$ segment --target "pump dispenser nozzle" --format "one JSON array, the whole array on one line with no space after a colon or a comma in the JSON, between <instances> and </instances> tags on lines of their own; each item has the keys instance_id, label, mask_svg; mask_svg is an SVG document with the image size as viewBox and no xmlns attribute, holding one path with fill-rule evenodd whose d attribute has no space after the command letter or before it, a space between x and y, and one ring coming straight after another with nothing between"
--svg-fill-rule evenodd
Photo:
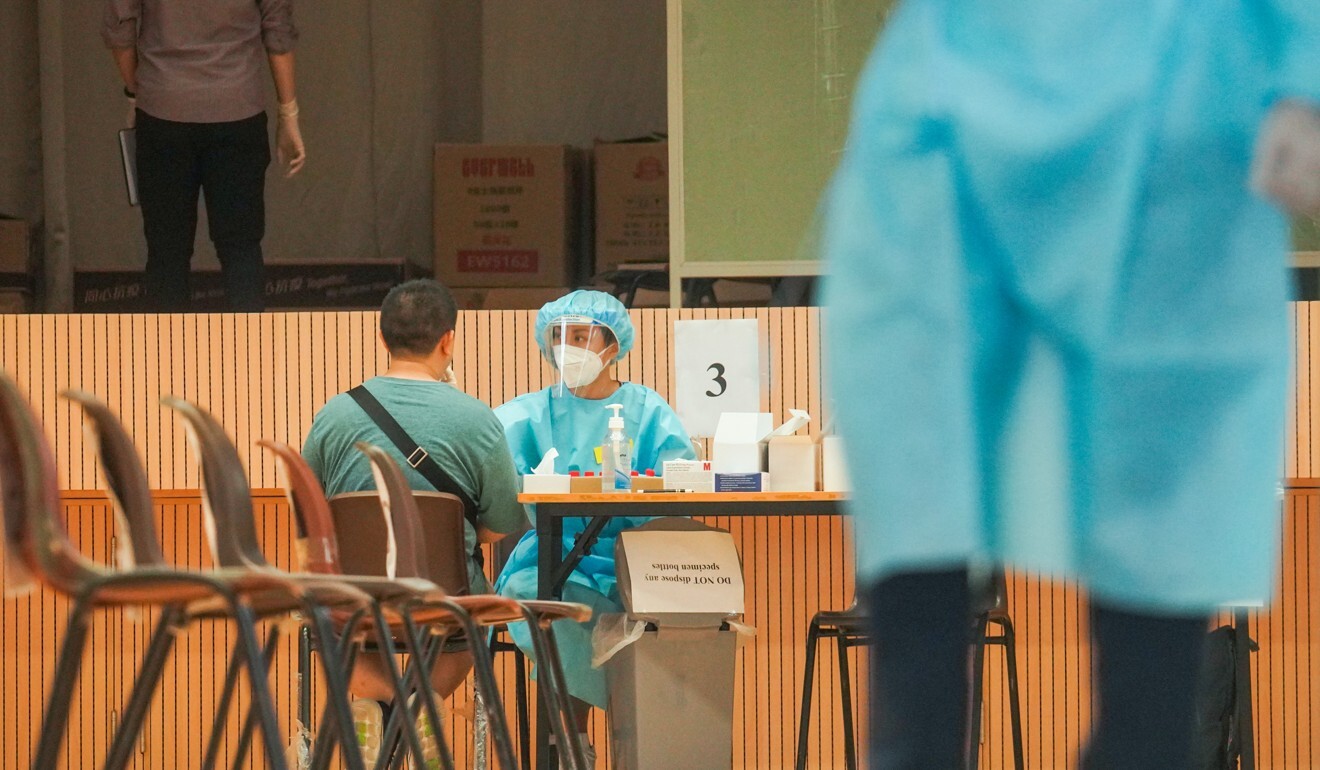
<instances>
[{"instance_id":1,"label":"pump dispenser nozzle","mask_svg":"<svg viewBox=\"0 0 1320 770\"><path fill-rule=\"evenodd\" d=\"M616 403L607 405L606 404L605 409L614 411L613 415L609 418L608 427L611 430L623 430L625 426L621 413L624 405Z\"/></svg>"}]
</instances>

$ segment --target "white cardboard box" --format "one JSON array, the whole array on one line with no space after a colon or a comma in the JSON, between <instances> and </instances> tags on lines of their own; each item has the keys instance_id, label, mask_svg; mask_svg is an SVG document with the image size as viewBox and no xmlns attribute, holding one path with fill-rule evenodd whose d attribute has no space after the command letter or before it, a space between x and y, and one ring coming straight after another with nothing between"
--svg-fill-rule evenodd
<instances>
[{"instance_id":1,"label":"white cardboard box","mask_svg":"<svg viewBox=\"0 0 1320 770\"><path fill-rule=\"evenodd\" d=\"M789 436L772 436L768 443L769 491L782 492L808 492L817 490L819 446L811 437L806 435L791 435Z\"/></svg>"},{"instance_id":2,"label":"white cardboard box","mask_svg":"<svg viewBox=\"0 0 1320 770\"><path fill-rule=\"evenodd\" d=\"M773 419L771 413L729 412L721 415L717 425L714 439L712 465L714 471L718 473L757 473L766 470L765 456L766 446L763 440L773 429Z\"/></svg>"}]
</instances>

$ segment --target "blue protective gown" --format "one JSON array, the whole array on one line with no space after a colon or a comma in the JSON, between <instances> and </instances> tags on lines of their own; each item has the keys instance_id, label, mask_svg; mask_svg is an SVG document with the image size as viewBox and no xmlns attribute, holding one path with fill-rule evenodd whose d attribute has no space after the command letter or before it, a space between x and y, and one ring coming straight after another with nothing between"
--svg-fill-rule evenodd
<instances>
[{"instance_id":1,"label":"blue protective gown","mask_svg":"<svg viewBox=\"0 0 1320 770\"><path fill-rule=\"evenodd\" d=\"M632 468L644 473L647 468L660 472L664 460L692 459L695 455L689 435L668 403L651 388L624 382L613 396L600 400L581 399L556 386L519 396L496 409L519 473L529 473L552 447L560 453L554 462L556 473L601 471L596 452L607 434L607 420L612 413L604 408L606 404L621 403L627 433L633 442ZM614 550L618 532L644 524L645 518L611 518L593 547L569 577L564 598L593 606L593 621L583 625L560 620L554 627L571 695L598 707L606 707L606 692L603 671L591 667L591 632L600 613L622 611L616 586ZM531 530L519 541L497 580L495 591L515 599L537 598L538 546L536 531ZM563 553L567 553L589 520L585 518L564 520ZM530 638L523 623L511 626L511 636L524 652L532 656Z\"/></svg>"},{"instance_id":2,"label":"blue protective gown","mask_svg":"<svg viewBox=\"0 0 1320 770\"><path fill-rule=\"evenodd\" d=\"M849 145L827 195L824 246L831 274L825 289L828 377L855 477L859 572L872 580L898 571L937 569L984 559L1081 579L1091 592L1139 610L1204 610L1227 600L1266 596L1271 584L1279 535L1277 499L1289 365L1285 219L1246 188L1253 141L1270 105L1280 97L1320 99L1320 1L1144 0L1140 2L1060 3L1053 0L909 0L897 10L858 83Z\"/></svg>"}]
</instances>

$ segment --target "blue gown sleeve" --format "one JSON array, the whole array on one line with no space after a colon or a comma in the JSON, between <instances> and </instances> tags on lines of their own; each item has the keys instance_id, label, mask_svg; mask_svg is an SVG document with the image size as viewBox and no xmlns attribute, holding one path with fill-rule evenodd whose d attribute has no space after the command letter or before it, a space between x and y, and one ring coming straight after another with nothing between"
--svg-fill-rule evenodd
<instances>
[{"instance_id":1,"label":"blue gown sleeve","mask_svg":"<svg viewBox=\"0 0 1320 770\"><path fill-rule=\"evenodd\" d=\"M664 460L695 459L695 452L689 434L670 405L658 393L648 392L644 407L644 416L640 424L644 426L635 454L634 469L643 472L648 468L653 468L659 475ZM641 467L642 462L646 462L645 467ZM643 447L648 451L644 454Z\"/></svg>"},{"instance_id":2,"label":"blue gown sleeve","mask_svg":"<svg viewBox=\"0 0 1320 770\"><path fill-rule=\"evenodd\" d=\"M1308 99L1315 106L1320 106L1320 3L1315 0L1268 0L1273 12L1276 52L1275 98Z\"/></svg>"}]
</instances>

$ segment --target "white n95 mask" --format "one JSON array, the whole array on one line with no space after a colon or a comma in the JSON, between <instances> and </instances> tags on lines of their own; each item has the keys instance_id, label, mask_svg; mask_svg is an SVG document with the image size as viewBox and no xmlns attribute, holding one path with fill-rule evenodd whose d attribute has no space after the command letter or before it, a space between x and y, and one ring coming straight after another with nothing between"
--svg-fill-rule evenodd
<instances>
[{"instance_id":1,"label":"white n95 mask","mask_svg":"<svg viewBox=\"0 0 1320 770\"><path fill-rule=\"evenodd\" d=\"M570 389L575 389L592 383L604 368L605 364L597 354L589 350L571 345L560 344L552 347L555 363L560 372L563 384Z\"/></svg>"}]
</instances>

